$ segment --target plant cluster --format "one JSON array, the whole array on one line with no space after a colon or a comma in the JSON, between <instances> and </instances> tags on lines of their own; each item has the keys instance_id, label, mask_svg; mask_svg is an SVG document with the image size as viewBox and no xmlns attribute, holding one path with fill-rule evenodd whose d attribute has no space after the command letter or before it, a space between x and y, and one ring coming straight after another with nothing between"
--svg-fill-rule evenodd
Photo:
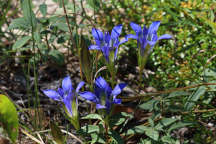
<instances>
[{"instance_id":1,"label":"plant cluster","mask_svg":"<svg viewBox=\"0 0 216 144\"><path fill-rule=\"evenodd\" d=\"M215 34L216 30L215 19L215 3L208 1L203 2L198 0L193 1L167 0L155 1L135 0L113 0L109 1L99 0L79 0L72 3L67 0L52 0L58 3L63 14L48 15L46 3L41 4L38 11L34 13L31 0L22 0L21 5L23 16L15 19L10 23L6 17L11 6L11 0L7 4L2 2L1 7L7 7L0 13L1 21L0 26L7 26L7 35L0 29L0 36L12 41L12 37L19 37L14 44L5 45L0 43L0 51L3 55L0 59L0 66L12 63L22 67L26 78L27 95L29 95L29 107L33 107L30 103L32 99L35 112L35 119L32 131L42 128L37 124L40 119L40 108L39 73L38 69L45 64L59 68L71 63L71 55L75 55L79 66L80 81L75 80L70 73L62 80L61 85L58 89L41 89L42 93L51 99L60 103L64 111L63 114L73 127L69 126L68 132L64 132L68 135L69 130L77 136L73 136L81 143L136 143L159 144L216 143L215 108L216 75L215 64ZM0 86L0 100L0 132L2 127L7 133L12 142L16 142L19 130L37 143L44 143L38 131L34 133L24 124L19 122L16 107L21 114L24 110L18 105L12 103L6 92L2 91ZM138 65L138 73L134 72L136 79L131 81L136 87L131 97L125 94L125 88L131 89L132 85L117 81L129 75L122 73L121 65L126 65L127 61L132 69L136 69L134 65ZM54 143L62 144L67 142L67 138L59 126L59 122L52 121L49 126L53 139L46 138L46 143ZM147 93L141 93L149 85L164 90ZM81 113L81 101L85 101L87 106L85 115ZM155 71L155 75L144 76L145 68ZM59 49L59 45L67 49L65 56ZM89 35L84 33L91 31L94 42L92 45ZM91 9L95 15L89 16L85 9ZM72 81L78 83L76 87L72 86ZM99 29L106 27L104 32ZM65 75L64 70L58 70ZM147 25L140 26L143 22ZM118 61L123 58L123 63ZM168 41L163 39L173 39ZM136 61L133 56L137 56Z\"/></svg>"}]
</instances>

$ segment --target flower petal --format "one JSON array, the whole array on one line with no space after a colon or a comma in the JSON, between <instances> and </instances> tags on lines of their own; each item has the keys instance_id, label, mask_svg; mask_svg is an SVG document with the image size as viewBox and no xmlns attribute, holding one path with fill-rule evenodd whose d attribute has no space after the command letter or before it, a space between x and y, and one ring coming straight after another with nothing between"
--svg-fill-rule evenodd
<instances>
[{"instance_id":1,"label":"flower petal","mask_svg":"<svg viewBox=\"0 0 216 144\"><path fill-rule=\"evenodd\" d=\"M96 86L102 89L106 89L105 90L110 88L109 84L101 77L98 77L95 81Z\"/></svg>"},{"instance_id":2,"label":"flower petal","mask_svg":"<svg viewBox=\"0 0 216 144\"><path fill-rule=\"evenodd\" d=\"M163 39L171 39L172 37L172 36L168 34L165 34L161 36L158 38L158 40Z\"/></svg>"},{"instance_id":3,"label":"flower petal","mask_svg":"<svg viewBox=\"0 0 216 144\"><path fill-rule=\"evenodd\" d=\"M152 23L149 28L148 31L149 34L157 32L158 28L160 24L160 21L156 21Z\"/></svg>"},{"instance_id":4,"label":"flower petal","mask_svg":"<svg viewBox=\"0 0 216 144\"><path fill-rule=\"evenodd\" d=\"M122 29L122 24L115 26L112 30L111 35L111 39L118 39L119 35L120 36Z\"/></svg>"},{"instance_id":5,"label":"flower petal","mask_svg":"<svg viewBox=\"0 0 216 144\"><path fill-rule=\"evenodd\" d=\"M116 85L112 92L112 95L115 96L119 95L121 93L122 89L124 89L125 88L127 84L123 83L119 83L121 84Z\"/></svg>"},{"instance_id":6,"label":"flower petal","mask_svg":"<svg viewBox=\"0 0 216 144\"><path fill-rule=\"evenodd\" d=\"M148 30L146 26L144 24L143 31L143 35L146 36L147 36L148 32Z\"/></svg>"},{"instance_id":7,"label":"flower petal","mask_svg":"<svg viewBox=\"0 0 216 144\"><path fill-rule=\"evenodd\" d=\"M92 28L92 34L95 40L103 41L103 32L102 32L99 30L95 28Z\"/></svg>"},{"instance_id":8,"label":"flower petal","mask_svg":"<svg viewBox=\"0 0 216 144\"><path fill-rule=\"evenodd\" d=\"M104 56L107 62L109 62L109 61L110 47L108 46L103 46L101 50L102 50Z\"/></svg>"},{"instance_id":9,"label":"flower petal","mask_svg":"<svg viewBox=\"0 0 216 144\"><path fill-rule=\"evenodd\" d=\"M80 88L82 88L82 86L86 83L83 81L81 81L78 85L76 89L76 93L79 93Z\"/></svg>"},{"instance_id":10,"label":"flower petal","mask_svg":"<svg viewBox=\"0 0 216 144\"><path fill-rule=\"evenodd\" d=\"M118 59L117 58L118 51L118 47L117 46L114 54L114 60Z\"/></svg>"},{"instance_id":11,"label":"flower petal","mask_svg":"<svg viewBox=\"0 0 216 144\"><path fill-rule=\"evenodd\" d=\"M83 92L80 92L79 95L87 100L91 101L96 103L97 102L97 98L95 94L91 92L87 91Z\"/></svg>"},{"instance_id":12,"label":"flower petal","mask_svg":"<svg viewBox=\"0 0 216 144\"><path fill-rule=\"evenodd\" d=\"M142 29L141 26L140 26L137 24L133 22L130 23L131 28L135 31L136 35L140 35L138 34L142 33Z\"/></svg>"},{"instance_id":13,"label":"flower petal","mask_svg":"<svg viewBox=\"0 0 216 144\"><path fill-rule=\"evenodd\" d=\"M107 45L108 47L111 39L111 37L109 33L109 32L105 32L105 36L104 39Z\"/></svg>"},{"instance_id":14,"label":"flower petal","mask_svg":"<svg viewBox=\"0 0 216 144\"><path fill-rule=\"evenodd\" d=\"M138 39L138 36L137 35L129 34L125 36L126 40L128 40L130 38L134 39Z\"/></svg>"},{"instance_id":15,"label":"flower petal","mask_svg":"<svg viewBox=\"0 0 216 144\"><path fill-rule=\"evenodd\" d=\"M64 78L62 82L62 87L64 92L68 92L72 90L73 89L72 84L70 77L71 76L68 76Z\"/></svg>"},{"instance_id":16,"label":"flower petal","mask_svg":"<svg viewBox=\"0 0 216 144\"><path fill-rule=\"evenodd\" d=\"M107 108L105 106L100 104L96 104L96 109L102 109Z\"/></svg>"},{"instance_id":17,"label":"flower petal","mask_svg":"<svg viewBox=\"0 0 216 144\"><path fill-rule=\"evenodd\" d=\"M59 101L61 100L61 97L59 93L54 90L48 89L46 90L42 90L45 95L54 100Z\"/></svg>"},{"instance_id":18,"label":"flower petal","mask_svg":"<svg viewBox=\"0 0 216 144\"><path fill-rule=\"evenodd\" d=\"M100 50L100 47L97 45L90 45L88 49L91 50Z\"/></svg>"},{"instance_id":19,"label":"flower petal","mask_svg":"<svg viewBox=\"0 0 216 144\"><path fill-rule=\"evenodd\" d=\"M67 110L70 115L72 116L72 104L73 96L71 92L70 94L69 94L63 99L63 103L64 103Z\"/></svg>"},{"instance_id":20,"label":"flower petal","mask_svg":"<svg viewBox=\"0 0 216 144\"><path fill-rule=\"evenodd\" d=\"M64 98L64 92L62 88L58 88L57 92L58 92L62 99Z\"/></svg>"},{"instance_id":21,"label":"flower petal","mask_svg":"<svg viewBox=\"0 0 216 144\"><path fill-rule=\"evenodd\" d=\"M152 48L156 43L157 41L148 41L148 43Z\"/></svg>"},{"instance_id":22,"label":"flower petal","mask_svg":"<svg viewBox=\"0 0 216 144\"><path fill-rule=\"evenodd\" d=\"M121 104L122 100L120 99L115 98L114 100L113 98L113 103L116 104Z\"/></svg>"}]
</instances>

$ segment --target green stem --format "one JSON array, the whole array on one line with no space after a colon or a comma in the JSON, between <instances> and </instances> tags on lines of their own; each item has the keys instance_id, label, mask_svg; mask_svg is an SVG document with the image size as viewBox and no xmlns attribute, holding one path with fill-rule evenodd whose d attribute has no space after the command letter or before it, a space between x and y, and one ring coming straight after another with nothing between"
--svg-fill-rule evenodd
<instances>
[{"instance_id":1,"label":"green stem","mask_svg":"<svg viewBox=\"0 0 216 144\"><path fill-rule=\"evenodd\" d=\"M115 80L116 72L114 62L111 62L107 64L108 69L111 76L111 85L113 89L115 84Z\"/></svg>"},{"instance_id":2,"label":"green stem","mask_svg":"<svg viewBox=\"0 0 216 144\"><path fill-rule=\"evenodd\" d=\"M138 53L138 57L139 71L139 86L142 87L142 82L143 78L142 77L143 71L147 62L148 57L150 49L151 48L150 45L147 45L142 55L141 51L141 47Z\"/></svg>"},{"instance_id":3,"label":"green stem","mask_svg":"<svg viewBox=\"0 0 216 144\"><path fill-rule=\"evenodd\" d=\"M40 104L38 92L37 79L36 64L35 65L36 61L36 54L35 56L36 52L35 43L34 35L35 25L33 23L32 14L33 16L32 12L32 8L31 5L30 0L28 0L28 4L30 9L29 8L30 12L29 10L31 16L30 18L31 26L32 30L31 28L31 34L33 43L33 47L32 45L34 53L33 58L33 66L34 82L34 90L36 97L35 95L34 107L36 110L35 112L36 114L35 122L36 126L36 130L38 128L37 123L38 123L37 120L39 120L39 125L41 125L40 120L39 114L39 110L38 109Z\"/></svg>"}]
</instances>

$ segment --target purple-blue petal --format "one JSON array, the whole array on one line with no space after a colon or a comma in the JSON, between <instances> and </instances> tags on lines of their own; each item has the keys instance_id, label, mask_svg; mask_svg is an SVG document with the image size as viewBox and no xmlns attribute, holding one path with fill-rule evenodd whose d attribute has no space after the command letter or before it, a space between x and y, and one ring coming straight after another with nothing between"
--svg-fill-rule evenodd
<instances>
[{"instance_id":1,"label":"purple-blue petal","mask_svg":"<svg viewBox=\"0 0 216 144\"><path fill-rule=\"evenodd\" d=\"M85 83L84 81L81 81L78 85L76 89L76 93L79 93L80 88L82 88Z\"/></svg>"},{"instance_id":2,"label":"purple-blue petal","mask_svg":"<svg viewBox=\"0 0 216 144\"><path fill-rule=\"evenodd\" d=\"M111 38L114 39L118 39L119 35L120 36L122 29L122 25L121 24L116 26L112 29L111 36Z\"/></svg>"},{"instance_id":3,"label":"purple-blue petal","mask_svg":"<svg viewBox=\"0 0 216 144\"><path fill-rule=\"evenodd\" d=\"M97 102L97 98L95 94L91 92L87 91L83 92L80 92L79 95L85 99L96 103Z\"/></svg>"},{"instance_id":4,"label":"purple-blue petal","mask_svg":"<svg viewBox=\"0 0 216 144\"><path fill-rule=\"evenodd\" d=\"M71 91L73 89L72 84L70 77L71 76L68 76L64 78L62 82L62 86L64 93Z\"/></svg>"},{"instance_id":5,"label":"purple-blue petal","mask_svg":"<svg viewBox=\"0 0 216 144\"><path fill-rule=\"evenodd\" d=\"M112 95L115 96L119 95L124 88L125 88L127 84L123 83L119 83L121 84L116 85L112 92Z\"/></svg>"},{"instance_id":6,"label":"purple-blue petal","mask_svg":"<svg viewBox=\"0 0 216 144\"><path fill-rule=\"evenodd\" d=\"M92 34L95 40L103 41L103 32L102 32L99 30L95 28L92 28Z\"/></svg>"},{"instance_id":7,"label":"purple-blue petal","mask_svg":"<svg viewBox=\"0 0 216 144\"><path fill-rule=\"evenodd\" d=\"M111 37L109 33L109 32L105 32L105 36L104 39L107 45L108 47L111 39Z\"/></svg>"},{"instance_id":8,"label":"purple-blue petal","mask_svg":"<svg viewBox=\"0 0 216 144\"><path fill-rule=\"evenodd\" d=\"M59 93L54 90L48 89L46 90L42 90L45 95L54 100L59 101L61 100L61 97Z\"/></svg>"},{"instance_id":9,"label":"purple-blue petal","mask_svg":"<svg viewBox=\"0 0 216 144\"><path fill-rule=\"evenodd\" d=\"M148 43L152 48L156 43L157 41L148 41Z\"/></svg>"},{"instance_id":10,"label":"purple-blue petal","mask_svg":"<svg viewBox=\"0 0 216 144\"><path fill-rule=\"evenodd\" d=\"M172 36L168 34L165 34L161 36L158 38L158 40L163 39L171 39L172 37Z\"/></svg>"},{"instance_id":11,"label":"purple-blue petal","mask_svg":"<svg viewBox=\"0 0 216 144\"><path fill-rule=\"evenodd\" d=\"M130 25L133 30L134 30L137 35L138 35L143 32L142 31L141 25L140 27L138 24L137 24L133 22L131 22Z\"/></svg>"},{"instance_id":12,"label":"purple-blue petal","mask_svg":"<svg viewBox=\"0 0 216 144\"><path fill-rule=\"evenodd\" d=\"M100 47L97 45L90 45L88 49L91 50L100 50Z\"/></svg>"},{"instance_id":13,"label":"purple-blue petal","mask_svg":"<svg viewBox=\"0 0 216 144\"><path fill-rule=\"evenodd\" d=\"M63 99L63 103L64 103L67 110L70 115L72 116L72 103L71 105L73 98L72 94L71 94L69 95Z\"/></svg>"},{"instance_id":14,"label":"purple-blue petal","mask_svg":"<svg viewBox=\"0 0 216 144\"><path fill-rule=\"evenodd\" d=\"M58 92L62 99L64 98L64 92L62 88L58 88L57 92Z\"/></svg>"},{"instance_id":15,"label":"purple-blue petal","mask_svg":"<svg viewBox=\"0 0 216 144\"><path fill-rule=\"evenodd\" d=\"M104 56L107 62L109 62L109 61L110 47L108 46L103 46L101 50L102 50Z\"/></svg>"},{"instance_id":16,"label":"purple-blue petal","mask_svg":"<svg viewBox=\"0 0 216 144\"><path fill-rule=\"evenodd\" d=\"M110 88L109 84L101 77L98 77L95 81L96 86L100 88L100 89L104 89L105 90Z\"/></svg>"},{"instance_id":17,"label":"purple-blue petal","mask_svg":"<svg viewBox=\"0 0 216 144\"><path fill-rule=\"evenodd\" d=\"M138 36L133 34L129 34L125 36L126 40L128 40L130 38L134 39L138 39Z\"/></svg>"},{"instance_id":18,"label":"purple-blue petal","mask_svg":"<svg viewBox=\"0 0 216 144\"><path fill-rule=\"evenodd\" d=\"M113 103L116 104L121 104L122 100L120 99L115 98L114 100L113 98Z\"/></svg>"},{"instance_id":19,"label":"purple-blue petal","mask_svg":"<svg viewBox=\"0 0 216 144\"><path fill-rule=\"evenodd\" d=\"M158 29L160 24L160 21L155 21L154 23L153 21L148 30L148 32L149 34L157 32Z\"/></svg>"},{"instance_id":20,"label":"purple-blue petal","mask_svg":"<svg viewBox=\"0 0 216 144\"><path fill-rule=\"evenodd\" d=\"M148 29L144 24L143 31L143 36L146 37L148 33Z\"/></svg>"},{"instance_id":21,"label":"purple-blue petal","mask_svg":"<svg viewBox=\"0 0 216 144\"><path fill-rule=\"evenodd\" d=\"M96 104L96 109L102 109L107 108L105 106L100 104Z\"/></svg>"}]
</instances>

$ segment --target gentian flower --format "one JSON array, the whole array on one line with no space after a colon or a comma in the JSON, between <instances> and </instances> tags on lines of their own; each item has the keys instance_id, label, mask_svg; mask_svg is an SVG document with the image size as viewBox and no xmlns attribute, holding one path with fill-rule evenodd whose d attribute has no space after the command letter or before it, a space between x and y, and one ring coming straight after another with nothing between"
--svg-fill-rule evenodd
<instances>
[{"instance_id":1,"label":"gentian flower","mask_svg":"<svg viewBox=\"0 0 216 144\"><path fill-rule=\"evenodd\" d=\"M58 88L58 90L57 91L49 89L45 90L43 90L43 93L50 98L56 101L58 101L63 102L67 111L65 112L71 117L76 116L77 111L78 107L77 100L77 94L79 94L80 87L81 88L84 84L84 82L82 81L79 83L75 91L74 89L73 89L70 77L68 76L64 78L62 82L62 88ZM75 106L73 104L74 101L72 100L76 100L75 107L75 108L71 106Z\"/></svg>"},{"instance_id":2,"label":"gentian flower","mask_svg":"<svg viewBox=\"0 0 216 144\"><path fill-rule=\"evenodd\" d=\"M94 93L88 91L80 93L80 96L86 99L95 103L96 103L96 109L106 109L108 112L111 108L112 104L121 104L121 102L122 100L117 98L117 94L118 95L120 94L122 90L126 85L127 84L123 83L116 85L114 89L112 90L108 83L101 77L98 77L95 81L95 86Z\"/></svg>"},{"instance_id":3,"label":"gentian flower","mask_svg":"<svg viewBox=\"0 0 216 144\"><path fill-rule=\"evenodd\" d=\"M126 39L122 40L120 43L119 38L119 37L121 33L122 29L122 25L121 24L116 26L112 29L111 36L108 31L104 33L99 30L95 28L92 29L92 34L96 43L96 45L90 45L89 50L98 50L102 51L103 54L105 58L108 63L111 61L109 60L113 61L116 60L117 56L118 50L119 45L127 41ZM114 52L114 56L111 54L109 53Z\"/></svg>"},{"instance_id":4,"label":"gentian flower","mask_svg":"<svg viewBox=\"0 0 216 144\"><path fill-rule=\"evenodd\" d=\"M164 39L168 39L172 38L172 36L168 34L165 34L161 36L158 39L157 32L158 28L160 24L160 21L157 21L153 22L150 26L148 30L144 24L143 30L138 24L131 22L130 24L131 28L135 31L136 35L130 34L129 34L125 37L130 38L132 38L137 40L138 47L140 47L140 53L142 57L144 54L145 49L148 44L149 44L150 48L151 49L152 49L158 40Z\"/></svg>"}]
</instances>

